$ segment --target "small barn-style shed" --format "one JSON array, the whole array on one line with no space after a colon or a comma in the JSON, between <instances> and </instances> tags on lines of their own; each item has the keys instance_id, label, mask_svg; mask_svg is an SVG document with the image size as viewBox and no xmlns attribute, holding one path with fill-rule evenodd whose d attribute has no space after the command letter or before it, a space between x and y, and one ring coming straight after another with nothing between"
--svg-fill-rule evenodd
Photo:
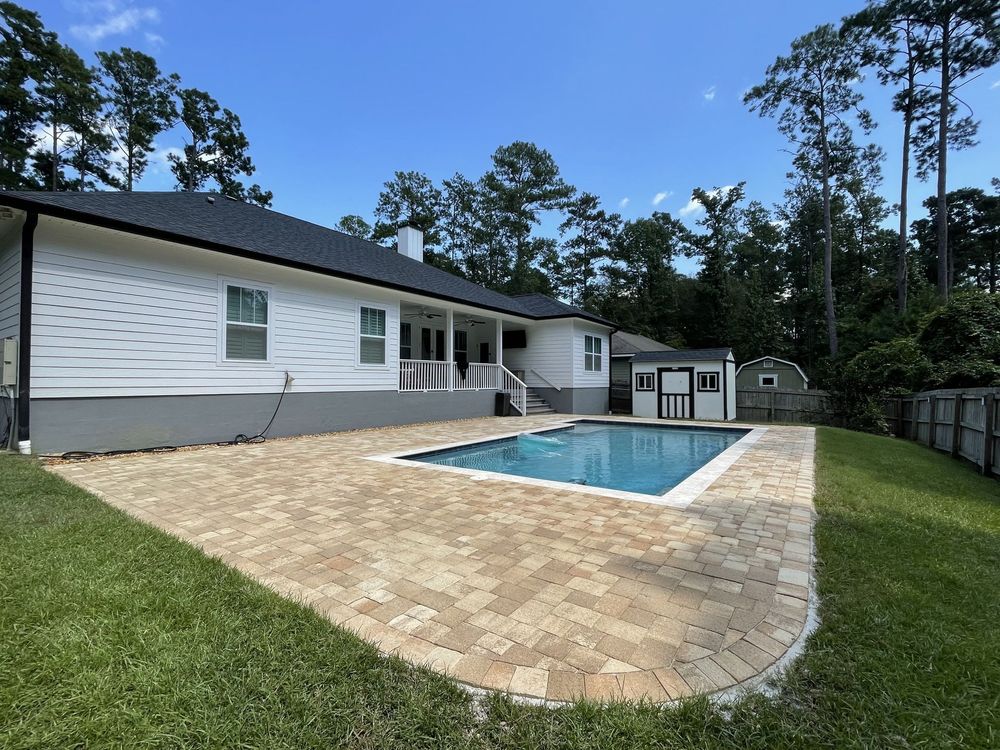
<instances>
[{"instance_id":1,"label":"small barn-style shed","mask_svg":"<svg viewBox=\"0 0 1000 750\"><path fill-rule=\"evenodd\" d=\"M778 388L786 390L806 390L809 386L809 380L802 368L790 361L771 356L765 356L743 363L736 371L736 384L738 388Z\"/></svg>"},{"instance_id":2,"label":"small barn-style shed","mask_svg":"<svg viewBox=\"0 0 1000 750\"><path fill-rule=\"evenodd\" d=\"M736 415L736 378L735 361L730 348L640 352L632 357L632 413L636 416L654 418L724 420L734 420Z\"/></svg>"}]
</instances>

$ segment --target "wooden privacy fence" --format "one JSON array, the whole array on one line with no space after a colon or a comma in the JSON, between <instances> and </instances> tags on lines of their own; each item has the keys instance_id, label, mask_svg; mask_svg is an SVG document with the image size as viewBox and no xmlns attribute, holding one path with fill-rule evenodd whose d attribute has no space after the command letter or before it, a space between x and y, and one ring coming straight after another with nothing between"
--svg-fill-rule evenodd
<instances>
[{"instance_id":1,"label":"wooden privacy fence","mask_svg":"<svg viewBox=\"0 0 1000 750\"><path fill-rule=\"evenodd\" d=\"M950 453L952 457L961 457L977 465L982 473L988 476L1000 472L1000 388L971 388L963 389L929 391L891 400L888 405L887 415L896 435L918 441L938 450Z\"/></svg>"},{"instance_id":2,"label":"wooden privacy fence","mask_svg":"<svg viewBox=\"0 0 1000 750\"><path fill-rule=\"evenodd\" d=\"M833 412L827 392L819 390L798 390L755 387L737 388L736 395L736 416L738 420L756 422L787 422L830 423L833 418Z\"/></svg>"}]
</instances>

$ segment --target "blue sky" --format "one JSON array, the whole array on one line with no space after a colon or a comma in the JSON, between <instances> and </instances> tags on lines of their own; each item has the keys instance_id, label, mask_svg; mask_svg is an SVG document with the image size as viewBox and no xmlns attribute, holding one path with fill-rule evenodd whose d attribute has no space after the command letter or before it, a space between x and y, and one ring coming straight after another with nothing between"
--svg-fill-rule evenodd
<instances>
[{"instance_id":1,"label":"blue sky","mask_svg":"<svg viewBox=\"0 0 1000 750\"><path fill-rule=\"evenodd\" d=\"M423 171L437 181L458 171L475 178L488 168L493 149L514 140L530 140L551 151L570 183L599 195L607 207L631 219L660 209L695 219L686 209L692 187L729 185L746 179L748 196L769 204L781 199L790 160L774 122L750 113L740 101L743 90L761 81L766 67L797 35L858 9L864 2L768 0L685 3L663 2L297 2L153 0L25 0L60 37L92 62L94 50L132 46L154 55L164 70L179 73L185 85L205 89L242 118L258 170L253 179L274 192L274 209L329 226L349 212L370 218L382 184L396 169ZM982 123L979 148L951 155L950 186L986 186L1000 171L1000 69L994 69L964 90ZM892 199L898 168L899 119L888 110L888 92L867 81L868 103L881 125L872 136L888 150L886 193ZM161 165L143 179L140 189L171 189L173 180ZM181 133L167 133L157 142L161 150L181 145ZM933 192L930 182L912 187L915 204Z\"/></svg>"}]
</instances>

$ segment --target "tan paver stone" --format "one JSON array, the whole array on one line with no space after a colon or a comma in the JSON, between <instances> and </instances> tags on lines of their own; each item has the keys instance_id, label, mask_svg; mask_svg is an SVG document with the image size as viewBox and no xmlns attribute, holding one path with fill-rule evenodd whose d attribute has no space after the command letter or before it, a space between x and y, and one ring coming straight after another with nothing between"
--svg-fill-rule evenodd
<instances>
[{"instance_id":1,"label":"tan paver stone","mask_svg":"<svg viewBox=\"0 0 1000 750\"><path fill-rule=\"evenodd\" d=\"M622 678L623 698L631 700L643 700L660 703L669 699L668 694L654 674L649 671L638 671L623 674Z\"/></svg>"},{"instance_id":2,"label":"tan paver stone","mask_svg":"<svg viewBox=\"0 0 1000 750\"><path fill-rule=\"evenodd\" d=\"M474 482L466 475L370 461L366 457L479 439L560 422L564 415L545 415L512 420L489 418L320 435L234 447L217 447L54 465L49 468L135 516L191 543L282 594L305 603L388 652L448 674L468 684L558 701L586 695L594 700L643 699L661 701L725 687L767 669L798 638L806 618L810 585L814 432L811 428L772 426L686 509L504 481Z\"/></svg>"},{"instance_id":3,"label":"tan paver stone","mask_svg":"<svg viewBox=\"0 0 1000 750\"><path fill-rule=\"evenodd\" d=\"M586 698L593 701L606 702L619 700L623 697L621 684L619 676L614 674L585 674L584 678Z\"/></svg>"},{"instance_id":4,"label":"tan paver stone","mask_svg":"<svg viewBox=\"0 0 1000 750\"><path fill-rule=\"evenodd\" d=\"M549 671L525 666L517 666L508 688L509 692L520 695L542 698L546 697L549 675Z\"/></svg>"},{"instance_id":5,"label":"tan paver stone","mask_svg":"<svg viewBox=\"0 0 1000 750\"><path fill-rule=\"evenodd\" d=\"M546 698L553 701L569 701L584 697L585 693L584 674L553 669L549 671Z\"/></svg>"}]
</instances>

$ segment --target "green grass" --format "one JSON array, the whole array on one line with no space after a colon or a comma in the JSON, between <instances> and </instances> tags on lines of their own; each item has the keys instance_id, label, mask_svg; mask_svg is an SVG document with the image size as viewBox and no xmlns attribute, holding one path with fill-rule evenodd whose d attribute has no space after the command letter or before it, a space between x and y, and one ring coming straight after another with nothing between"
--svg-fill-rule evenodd
<instances>
[{"instance_id":1,"label":"green grass","mask_svg":"<svg viewBox=\"0 0 1000 750\"><path fill-rule=\"evenodd\" d=\"M819 438L817 538L822 625L774 698L753 695L721 710L702 698L677 707L573 705L556 711L517 704L503 697L490 698L478 713L467 695L444 678L377 655L374 649L173 538L140 524L18 457L0 457L0 747L152 747L577 748L988 747L1000 745L1000 483L979 477L964 465L914 444L824 428Z\"/></svg>"}]
</instances>

